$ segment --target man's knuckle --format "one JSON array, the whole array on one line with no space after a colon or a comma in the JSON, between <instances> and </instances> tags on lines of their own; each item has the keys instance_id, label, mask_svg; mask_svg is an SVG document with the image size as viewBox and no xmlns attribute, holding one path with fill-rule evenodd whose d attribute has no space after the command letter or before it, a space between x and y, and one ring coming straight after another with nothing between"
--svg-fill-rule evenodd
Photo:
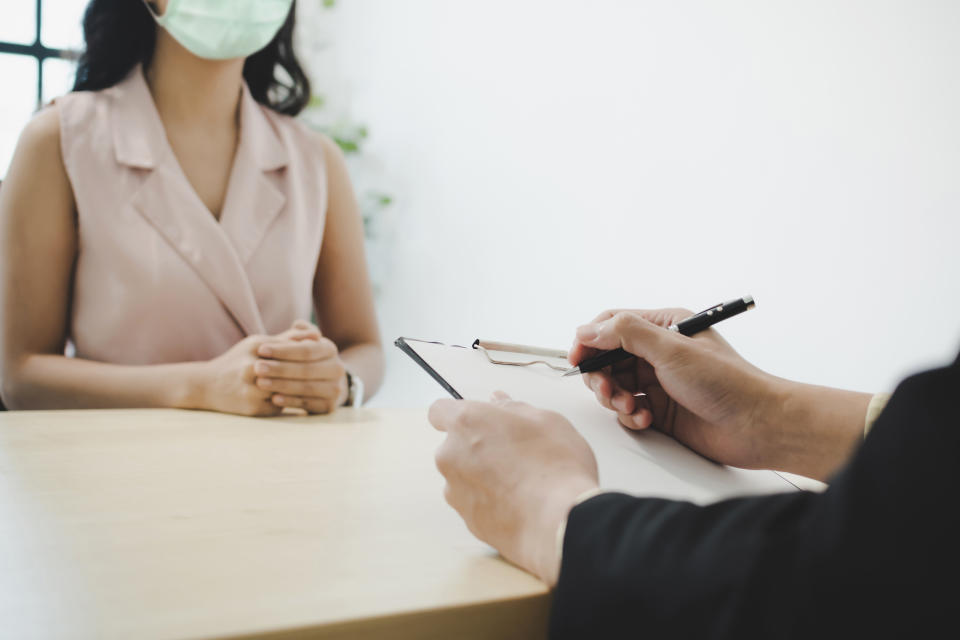
<instances>
[{"instance_id":1,"label":"man's knuckle","mask_svg":"<svg viewBox=\"0 0 960 640\"><path fill-rule=\"evenodd\" d=\"M469 425L470 421L470 406L468 402L459 402L455 407L451 413L451 423L458 427L465 427Z\"/></svg>"},{"instance_id":2,"label":"man's knuckle","mask_svg":"<svg viewBox=\"0 0 960 640\"><path fill-rule=\"evenodd\" d=\"M481 454L485 450L486 440L481 434L474 432L467 435L465 439L467 449L470 453L471 459Z\"/></svg>"},{"instance_id":3,"label":"man's knuckle","mask_svg":"<svg viewBox=\"0 0 960 640\"><path fill-rule=\"evenodd\" d=\"M530 416L533 421L537 423L542 423L551 420L555 416L554 412L544 409L540 408L536 408L531 412Z\"/></svg>"},{"instance_id":4,"label":"man's knuckle","mask_svg":"<svg viewBox=\"0 0 960 640\"><path fill-rule=\"evenodd\" d=\"M427 417L429 422L435 427L446 425L445 414L444 408L448 401L443 400L439 400L431 404L431 405L428 409Z\"/></svg>"},{"instance_id":5,"label":"man's knuckle","mask_svg":"<svg viewBox=\"0 0 960 640\"><path fill-rule=\"evenodd\" d=\"M631 314L624 312L618 312L613 316L611 324L618 331L622 331L628 328L632 325L633 321Z\"/></svg>"},{"instance_id":6,"label":"man's knuckle","mask_svg":"<svg viewBox=\"0 0 960 640\"><path fill-rule=\"evenodd\" d=\"M608 320L614 316L618 311L618 309L605 309L594 317L590 322L602 322Z\"/></svg>"},{"instance_id":7,"label":"man's knuckle","mask_svg":"<svg viewBox=\"0 0 960 640\"><path fill-rule=\"evenodd\" d=\"M490 415L490 407L487 403L475 402L467 402L464 406L460 423L466 429L472 431L480 431Z\"/></svg>"},{"instance_id":8,"label":"man's knuckle","mask_svg":"<svg viewBox=\"0 0 960 640\"><path fill-rule=\"evenodd\" d=\"M439 472L446 477L452 468L453 464L452 454L451 453L448 446L445 444L438 448L434 456L435 464Z\"/></svg>"},{"instance_id":9,"label":"man's knuckle","mask_svg":"<svg viewBox=\"0 0 960 640\"><path fill-rule=\"evenodd\" d=\"M453 488L450 483L445 484L443 492L444 498L448 505L455 508L456 499L455 492Z\"/></svg>"}]
</instances>

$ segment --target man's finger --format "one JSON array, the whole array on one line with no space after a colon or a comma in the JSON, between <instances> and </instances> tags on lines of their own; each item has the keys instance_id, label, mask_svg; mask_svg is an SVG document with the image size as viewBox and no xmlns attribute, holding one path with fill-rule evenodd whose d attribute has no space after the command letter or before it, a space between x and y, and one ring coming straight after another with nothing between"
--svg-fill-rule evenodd
<instances>
[{"instance_id":1,"label":"man's finger","mask_svg":"<svg viewBox=\"0 0 960 640\"><path fill-rule=\"evenodd\" d=\"M629 429L637 431L647 429L652 425L653 419L653 414L648 408L641 408L632 413L618 413L618 420L620 424Z\"/></svg>"},{"instance_id":2,"label":"man's finger","mask_svg":"<svg viewBox=\"0 0 960 640\"><path fill-rule=\"evenodd\" d=\"M588 373L582 376L587 386L596 393L609 397L610 393L610 389L609 385L604 385L604 380L608 380L610 378L604 372L600 371L596 372Z\"/></svg>"},{"instance_id":3,"label":"man's finger","mask_svg":"<svg viewBox=\"0 0 960 640\"><path fill-rule=\"evenodd\" d=\"M582 326L577 331L577 337L584 345L604 351L621 348L652 363L656 363L669 355L678 345L677 339L681 337L674 332L668 331L644 318L640 314L633 312L620 312L605 321Z\"/></svg>"},{"instance_id":4,"label":"man's finger","mask_svg":"<svg viewBox=\"0 0 960 640\"><path fill-rule=\"evenodd\" d=\"M507 393L503 391L498 390L494 391L491 397L491 402L501 405L511 401L513 399Z\"/></svg>"},{"instance_id":5,"label":"man's finger","mask_svg":"<svg viewBox=\"0 0 960 640\"><path fill-rule=\"evenodd\" d=\"M457 447L454 441L454 437L447 436L437 449L434 457L435 465L440 473L449 480L453 476L457 475L458 463Z\"/></svg>"},{"instance_id":6,"label":"man's finger","mask_svg":"<svg viewBox=\"0 0 960 640\"><path fill-rule=\"evenodd\" d=\"M568 360L572 365L576 365L588 358L598 354L600 350L584 345L579 339L575 339L571 348L568 352ZM593 324L608 320L621 310L606 310L595 317L590 324Z\"/></svg>"},{"instance_id":7,"label":"man's finger","mask_svg":"<svg viewBox=\"0 0 960 640\"><path fill-rule=\"evenodd\" d=\"M435 402L431 406L428 413L428 420L434 428L440 431L446 432L459 420L462 410L463 400L443 399Z\"/></svg>"},{"instance_id":8,"label":"man's finger","mask_svg":"<svg viewBox=\"0 0 960 640\"><path fill-rule=\"evenodd\" d=\"M595 390L594 392L598 403L603 407L608 410L616 412L618 410L612 405L610 397L600 392Z\"/></svg>"},{"instance_id":9,"label":"man's finger","mask_svg":"<svg viewBox=\"0 0 960 640\"><path fill-rule=\"evenodd\" d=\"M591 322L596 323L608 320L617 314L627 310L624 309L609 309L602 312L595 317Z\"/></svg>"},{"instance_id":10,"label":"man's finger","mask_svg":"<svg viewBox=\"0 0 960 640\"><path fill-rule=\"evenodd\" d=\"M527 403L522 401L515 400L503 391L495 391L492 396L490 404L495 407L514 413L528 414L537 410ZM486 411L484 415L489 415Z\"/></svg>"},{"instance_id":11,"label":"man's finger","mask_svg":"<svg viewBox=\"0 0 960 640\"><path fill-rule=\"evenodd\" d=\"M633 312L652 323L664 328L690 317L695 314L688 309L678 308L664 308L666 309L648 310L637 310Z\"/></svg>"},{"instance_id":12,"label":"man's finger","mask_svg":"<svg viewBox=\"0 0 960 640\"><path fill-rule=\"evenodd\" d=\"M619 387L614 384L610 399L610 402L617 412L628 414L633 414L638 408L637 400L636 396L632 393Z\"/></svg>"},{"instance_id":13,"label":"man's finger","mask_svg":"<svg viewBox=\"0 0 960 640\"><path fill-rule=\"evenodd\" d=\"M568 352L567 358L569 363L575 366L585 360L598 354L600 351L594 348L588 347L578 340L574 340L573 344Z\"/></svg>"},{"instance_id":14,"label":"man's finger","mask_svg":"<svg viewBox=\"0 0 960 640\"><path fill-rule=\"evenodd\" d=\"M589 379L589 387L593 390L600 405L609 410L619 413L630 414L634 412L638 406L636 398L633 393L619 385L615 380L605 373L594 373L584 377Z\"/></svg>"}]
</instances>

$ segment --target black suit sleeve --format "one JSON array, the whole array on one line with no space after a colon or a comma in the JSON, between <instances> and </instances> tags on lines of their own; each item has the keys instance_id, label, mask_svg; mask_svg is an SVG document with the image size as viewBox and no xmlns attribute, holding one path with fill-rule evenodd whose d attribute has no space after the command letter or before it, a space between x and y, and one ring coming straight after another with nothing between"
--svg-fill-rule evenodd
<instances>
[{"instance_id":1,"label":"black suit sleeve","mask_svg":"<svg viewBox=\"0 0 960 640\"><path fill-rule=\"evenodd\" d=\"M563 560L551 615L551 638L840 638L936 637L925 633L947 622L956 634L953 611L960 606L958 547L960 541L960 359L954 366L910 377L900 385L857 454L822 495L805 492L735 499L705 506L675 501L603 493L572 509L564 538Z\"/></svg>"}]
</instances>

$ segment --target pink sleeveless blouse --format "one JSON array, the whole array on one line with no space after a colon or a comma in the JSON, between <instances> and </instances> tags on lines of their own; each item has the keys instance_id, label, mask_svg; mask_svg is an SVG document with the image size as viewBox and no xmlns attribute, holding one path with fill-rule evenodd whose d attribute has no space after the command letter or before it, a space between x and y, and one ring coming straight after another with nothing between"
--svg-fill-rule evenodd
<instances>
[{"instance_id":1,"label":"pink sleeveless blouse","mask_svg":"<svg viewBox=\"0 0 960 640\"><path fill-rule=\"evenodd\" d=\"M323 235L327 201L325 162L319 136L299 123L259 105L244 86L240 109L240 137L220 221L210 214L186 178L170 146L141 69L137 68L120 84L99 92L75 92L58 99L63 159L77 204L78 256L74 274L70 334L78 358L122 364L150 364L204 360L218 356L247 335L282 333L298 318L310 318L314 277Z\"/></svg>"}]
</instances>

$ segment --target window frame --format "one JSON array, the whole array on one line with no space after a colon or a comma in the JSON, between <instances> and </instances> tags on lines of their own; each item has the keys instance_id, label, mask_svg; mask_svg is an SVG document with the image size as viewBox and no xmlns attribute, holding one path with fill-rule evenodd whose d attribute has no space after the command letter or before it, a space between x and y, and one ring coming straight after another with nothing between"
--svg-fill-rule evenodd
<instances>
[{"instance_id":1,"label":"window frame","mask_svg":"<svg viewBox=\"0 0 960 640\"><path fill-rule=\"evenodd\" d=\"M36 0L35 9L35 22L36 30L33 44L20 44L0 40L0 54L19 55L32 58L37 62L37 76L36 99L37 105L41 105L43 101L43 73L44 61L48 59L54 59L77 60L78 52L67 49L55 49L44 46L41 39L42 29L42 16L43 0Z\"/></svg>"}]
</instances>

